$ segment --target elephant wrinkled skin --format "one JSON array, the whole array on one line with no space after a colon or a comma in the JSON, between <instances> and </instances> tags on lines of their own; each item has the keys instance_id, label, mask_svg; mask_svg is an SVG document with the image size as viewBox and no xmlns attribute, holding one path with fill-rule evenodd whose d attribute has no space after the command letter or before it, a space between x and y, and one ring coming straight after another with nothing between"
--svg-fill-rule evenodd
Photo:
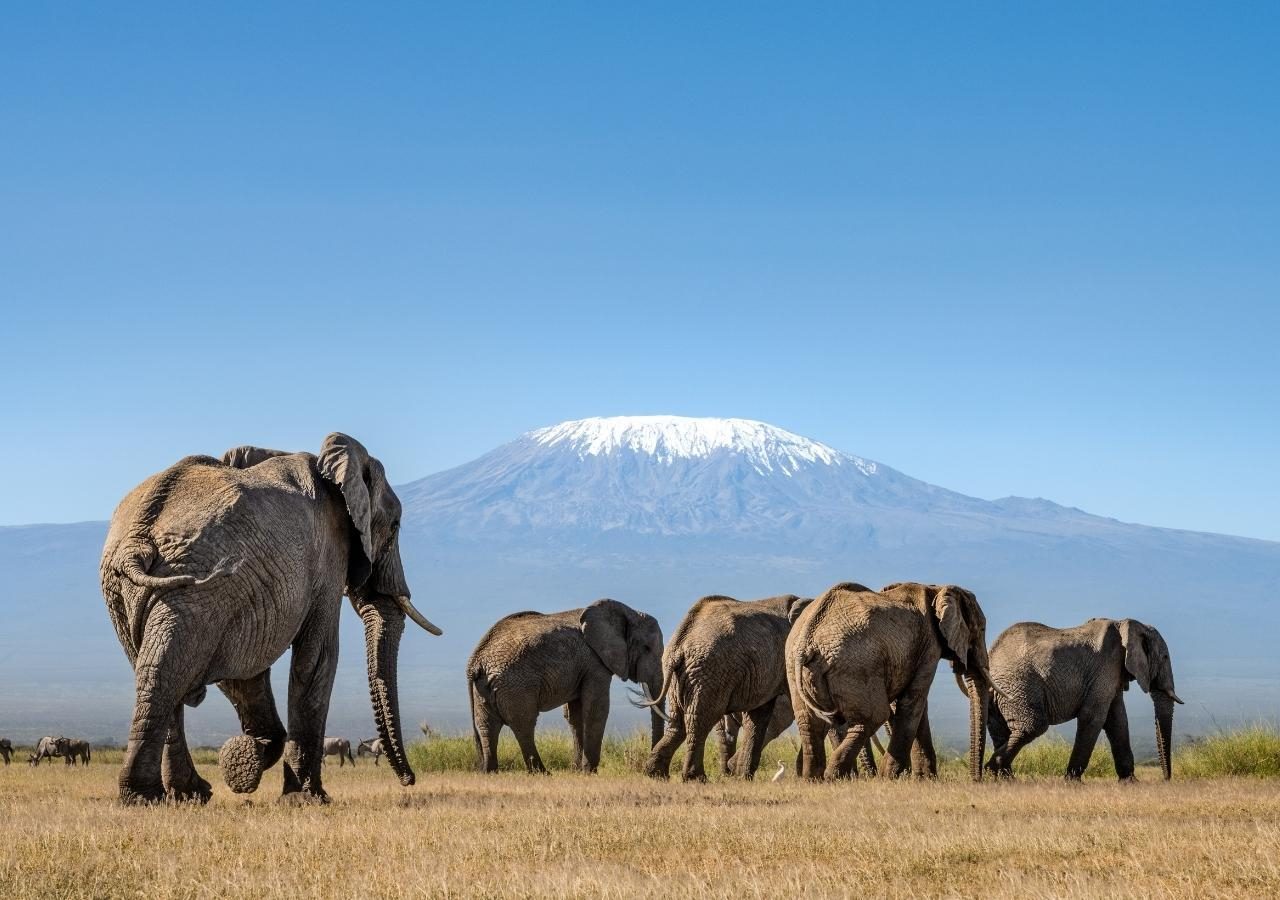
<instances>
[{"instance_id":1,"label":"elephant wrinkled skin","mask_svg":"<svg viewBox=\"0 0 1280 900\"><path fill-rule=\"evenodd\" d=\"M941 658L949 660L970 702L970 777L981 780L989 682L984 615L973 593L954 585L892 584L875 593L858 584L843 583L828 590L799 615L786 641L787 673L802 746L802 774L810 779L848 777L855 773L854 764L874 731L888 721L889 743L880 765L880 775L893 778L911 769L937 769L927 718L927 696ZM848 730L827 764L824 743L829 728L845 726Z\"/></svg>"},{"instance_id":2,"label":"elephant wrinkled skin","mask_svg":"<svg viewBox=\"0 0 1280 900\"><path fill-rule=\"evenodd\" d=\"M682 620L663 655L663 678L661 691L649 701L653 704L669 703L669 715L665 730L646 763L646 775L668 778L671 760L681 743L688 741L682 776L686 780L706 780L703 763L705 740L727 714L741 714L744 720L742 758L735 768L747 779L755 774L779 697L788 690L783 648L792 622L813 601L790 594L759 600L746 602L723 596L708 596L696 601ZM790 725L790 715L773 736Z\"/></svg>"},{"instance_id":3,"label":"elephant wrinkled skin","mask_svg":"<svg viewBox=\"0 0 1280 900\"><path fill-rule=\"evenodd\" d=\"M609 706L609 693L612 676L644 685L655 695L661 687L662 632L655 618L619 602L604 598L585 608L556 613L520 612L501 619L482 637L467 663L467 678L479 770L496 772L498 739L503 724L513 729L528 772L546 772L533 739L538 713L563 705L573 737L575 767L588 772L597 771ZM664 724L659 711L651 711L651 740L656 741Z\"/></svg>"},{"instance_id":4,"label":"elephant wrinkled skin","mask_svg":"<svg viewBox=\"0 0 1280 900\"><path fill-rule=\"evenodd\" d=\"M994 750L986 768L993 773L1008 777L1018 751L1052 726L1075 718L1077 724L1075 741L1066 772L1067 779L1079 779L1086 770L1100 732L1106 732L1119 780L1133 779L1134 762L1123 695L1132 680L1151 696L1155 707L1157 748L1164 779L1171 778L1172 716L1174 703L1183 703L1176 695L1168 646L1157 630L1133 619L1113 620L1098 617L1074 628L1058 629L1032 622L1014 624L998 637L990 652L991 677L999 693L993 694L989 724Z\"/></svg>"},{"instance_id":5,"label":"elephant wrinkled skin","mask_svg":"<svg viewBox=\"0 0 1280 900\"><path fill-rule=\"evenodd\" d=\"M380 462L352 437L337 432L325 438L318 455L238 446L219 459L193 455L143 482L123 499L112 519L101 562L101 585L112 622L135 673L135 706L119 788L124 802L154 802L164 798L208 800L211 786L194 769L184 733L183 706L201 703L207 685L216 683L237 710L244 734L231 739L222 754L224 780L242 790L255 788L263 771L285 756L284 794L326 801L321 779L322 741L337 660L338 619L342 595L347 594L363 622L374 720L402 785L415 781L405 755L397 701L397 654L406 616L433 633L440 633L411 604L399 553L400 506ZM291 648L287 732L277 713L270 683L270 665Z\"/></svg>"}]
</instances>

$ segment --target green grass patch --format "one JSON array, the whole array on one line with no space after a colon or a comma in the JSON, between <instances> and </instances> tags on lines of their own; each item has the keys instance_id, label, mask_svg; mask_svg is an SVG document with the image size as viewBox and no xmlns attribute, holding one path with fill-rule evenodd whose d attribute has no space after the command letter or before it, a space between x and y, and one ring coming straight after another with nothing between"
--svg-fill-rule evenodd
<instances>
[{"instance_id":1,"label":"green grass patch","mask_svg":"<svg viewBox=\"0 0 1280 900\"><path fill-rule=\"evenodd\" d=\"M1280 732L1274 724L1261 723L1227 732L1221 732L1200 738L1190 738L1176 747L1174 755L1174 776L1205 778L1229 776L1269 778L1280 777Z\"/></svg>"}]
</instances>

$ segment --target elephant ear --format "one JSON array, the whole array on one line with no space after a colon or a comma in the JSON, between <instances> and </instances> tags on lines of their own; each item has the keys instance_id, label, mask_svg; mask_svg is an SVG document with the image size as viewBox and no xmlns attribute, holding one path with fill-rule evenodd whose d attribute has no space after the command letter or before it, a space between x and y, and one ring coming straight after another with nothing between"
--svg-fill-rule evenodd
<instances>
[{"instance_id":1,"label":"elephant ear","mask_svg":"<svg viewBox=\"0 0 1280 900\"><path fill-rule=\"evenodd\" d=\"M1125 650L1124 663L1125 670L1136 680L1144 692L1150 693L1150 663L1147 652L1145 639L1148 628L1141 623L1131 619L1125 619L1116 624Z\"/></svg>"},{"instance_id":2,"label":"elephant ear","mask_svg":"<svg viewBox=\"0 0 1280 900\"><path fill-rule=\"evenodd\" d=\"M942 636L948 648L962 666L967 666L974 639L973 632L965 614L965 607L969 601L965 596L966 592L962 589L949 585L938 588L926 588L926 590L934 590L933 603L934 610Z\"/></svg>"},{"instance_id":3,"label":"elephant ear","mask_svg":"<svg viewBox=\"0 0 1280 900\"><path fill-rule=\"evenodd\" d=\"M371 498L370 493L370 458L367 451L359 441L343 433L332 433L325 438L318 456L317 467L323 477L338 487L344 499L348 514L358 536L358 546L363 556L362 560L352 559L348 575L348 589L356 588L364 584L370 575L375 557L373 543Z\"/></svg>"},{"instance_id":4,"label":"elephant ear","mask_svg":"<svg viewBox=\"0 0 1280 900\"><path fill-rule=\"evenodd\" d=\"M813 602L813 598L804 598L791 596L787 598L786 609L786 616L789 623L793 625L801 613Z\"/></svg>"},{"instance_id":5,"label":"elephant ear","mask_svg":"<svg viewBox=\"0 0 1280 900\"><path fill-rule=\"evenodd\" d=\"M222 463L230 467L241 469L247 469L273 457L289 455L285 452L248 445L244 445L227 450L222 456Z\"/></svg>"},{"instance_id":6,"label":"elephant ear","mask_svg":"<svg viewBox=\"0 0 1280 900\"><path fill-rule=\"evenodd\" d=\"M580 616L580 627L587 643L611 672L623 679L627 679L630 671L628 648L628 638L629 618L622 604L611 599L603 599L589 605Z\"/></svg>"}]
</instances>

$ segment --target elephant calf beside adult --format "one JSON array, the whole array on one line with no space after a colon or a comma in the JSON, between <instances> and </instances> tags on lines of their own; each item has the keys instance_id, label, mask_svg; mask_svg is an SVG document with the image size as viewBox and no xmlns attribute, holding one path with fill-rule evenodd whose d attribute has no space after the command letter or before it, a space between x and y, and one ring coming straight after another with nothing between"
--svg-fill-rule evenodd
<instances>
[{"instance_id":1,"label":"elephant calf beside adult","mask_svg":"<svg viewBox=\"0 0 1280 900\"><path fill-rule=\"evenodd\" d=\"M970 775L975 780L981 780L988 692L990 684L985 637L986 619L973 593L957 586L898 583L873 592L860 585L847 583L833 586L799 615L786 642L787 673L802 746L802 775L812 779L853 776L855 762L874 732L884 723L889 723L889 743L880 765L880 775L893 778L913 768L937 769L929 727L926 702L940 659L949 660L970 702ZM828 764L824 744L828 730L839 725L848 729Z\"/></svg>"},{"instance_id":2,"label":"elephant calf beside adult","mask_svg":"<svg viewBox=\"0 0 1280 900\"><path fill-rule=\"evenodd\" d=\"M1164 779L1171 778L1172 719L1174 703L1184 702L1176 696L1170 655L1166 642L1156 629L1133 619L1116 620L1096 618L1074 628L1059 629L1028 621L1013 625L998 637L990 652L991 675L998 693L993 696L989 726L995 748L987 766L989 772L1008 777L1019 750L1053 726L1074 719L1077 723L1075 740L1065 776L1078 780L1086 770L1100 732L1106 732L1119 780L1132 780L1135 768L1123 695L1132 680L1151 696L1155 707L1157 750Z\"/></svg>"},{"instance_id":3,"label":"elephant calf beside adult","mask_svg":"<svg viewBox=\"0 0 1280 900\"><path fill-rule=\"evenodd\" d=\"M193 455L143 482L123 500L113 516L101 561L101 586L115 631L135 671L135 706L119 789L125 802L151 802L166 798L208 800L211 786L195 771L185 738L182 707L201 703L207 685L215 682L236 708L244 734L228 740L220 757L224 779L237 793L256 790L263 771L285 756L283 793L325 802L321 776L322 742L338 656L338 623L342 596L346 594L363 621L374 718L393 770L405 786L415 781L405 753L398 708L397 659L406 616L433 634L441 633L412 606L397 543L402 509L380 462L352 437L336 432L326 437L317 455L238 446L219 459ZM287 733L276 710L270 682L270 665L291 648Z\"/></svg>"},{"instance_id":4,"label":"elephant calf beside adult","mask_svg":"<svg viewBox=\"0 0 1280 900\"><path fill-rule=\"evenodd\" d=\"M584 608L549 614L522 611L499 620L481 639L466 664L478 768L486 772L498 771L498 736L504 724L513 730L528 772L546 772L533 737L538 714L563 705L573 735L575 767L588 772L597 771L610 702L609 695L612 676L645 685L652 695L661 689L662 632L655 618L614 600L601 599ZM656 742L664 725L659 711L651 712L651 739Z\"/></svg>"},{"instance_id":5,"label":"elephant calf beside adult","mask_svg":"<svg viewBox=\"0 0 1280 900\"><path fill-rule=\"evenodd\" d=\"M662 690L648 701L651 706L669 702L669 714L664 733L651 752L644 771L652 777L668 778L671 761L680 744L687 741L682 777L702 781L706 776L703 763L705 740L728 713L743 715L743 745L736 771L749 779L755 775L779 697L788 690L783 648L792 622L812 602L810 598L784 595L755 601L741 601L725 596L708 596L697 601L681 621L663 655ZM790 725L790 716L781 725L774 735Z\"/></svg>"}]
</instances>

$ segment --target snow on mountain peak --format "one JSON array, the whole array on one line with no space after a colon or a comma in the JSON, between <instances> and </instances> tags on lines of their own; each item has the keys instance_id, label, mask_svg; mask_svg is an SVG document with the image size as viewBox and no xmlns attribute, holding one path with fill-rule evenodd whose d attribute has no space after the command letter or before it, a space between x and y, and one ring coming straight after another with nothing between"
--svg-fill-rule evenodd
<instances>
[{"instance_id":1,"label":"snow on mountain peak","mask_svg":"<svg viewBox=\"0 0 1280 900\"><path fill-rule=\"evenodd\" d=\"M850 455L766 423L738 418L699 418L676 416L621 416L616 417L596 417L565 422L530 432L525 436L541 446L570 448L580 457L606 455L622 450L649 455L668 465L675 460L704 458L721 451L745 456L760 475L777 470L789 477L803 465L854 466L865 476L876 474L876 464Z\"/></svg>"}]
</instances>

